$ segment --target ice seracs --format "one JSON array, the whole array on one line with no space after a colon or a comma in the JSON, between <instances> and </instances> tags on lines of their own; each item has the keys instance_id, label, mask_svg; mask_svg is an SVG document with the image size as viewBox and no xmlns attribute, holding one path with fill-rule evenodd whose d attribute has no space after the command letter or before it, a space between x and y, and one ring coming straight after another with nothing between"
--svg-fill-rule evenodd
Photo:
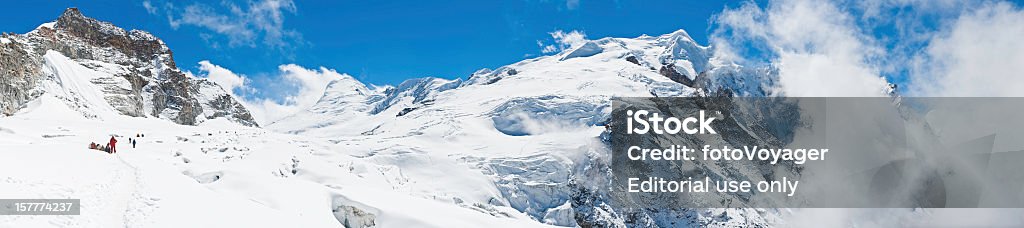
<instances>
[{"instance_id":1,"label":"ice seracs","mask_svg":"<svg viewBox=\"0 0 1024 228\"><path fill-rule=\"evenodd\" d=\"M590 40L557 54L528 59L492 70L483 69L463 79L416 78L394 86L372 86L346 76L331 81L310 107L258 128L248 110L212 81L187 76L176 67L172 54L162 41L143 31L127 31L82 15L77 9L69 9L57 20L26 34L3 36L10 41L0 44L0 93L0 108L6 116L0 120L0 172L9 174L0 180L0 193L24 197L74 197L93 199L97 206L81 217L0 218L0 223L26 226L51 225L112 227L159 225L182 227L232 227L243 226L310 227L366 226L395 227L531 227L554 226L608 227L689 226L761 226L775 221L777 211L750 209L690 209L650 210L624 207L611 189L608 133L611 97L766 96L775 84L777 71L770 66L744 66L717 58L712 48L695 43L683 30L664 35ZM144 132L137 149L110 156L85 149L86 142ZM38 164L62 167L44 172L23 172ZM66 178L65 168L91 174L88 178Z\"/></svg>"},{"instance_id":2,"label":"ice seracs","mask_svg":"<svg viewBox=\"0 0 1024 228\"><path fill-rule=\"evenodd\" d=\"M276 131L331 140L340 150L353 151L359 159L402 170L404 174L396 188L412 188L411 194L438 199L458 198L450 203L501 217L504 209L512 209L534 221L564 226L683 224L701 225L725 223L737 225L764 225L773 216L742 209L653 211L618 208L607 190L609 185L608 168L608 145L601 140L610 116L611 97L734 96L764 96L776 77L770 67L750 67L714 60L711 48L698 45L682 30L670 34L632 38L606 38L591 40L557 54L529 59L491 70L483 69L473 73L465 81L430 78L411 79L396 86L371 89L353 80L336 81L313 107L267 126ZM474 190L423 181L451 178L456 172L460 180L486 181ZM735 218L724 222L715 217L723 213L733 213ZM676 78L665 75L662 69L671 69ZM431 175L435 170L445 170L445 174ZM699 214L680 220L685 214ZM453 169L452 165L469 167Z\"/></svg>"}]
</instances>

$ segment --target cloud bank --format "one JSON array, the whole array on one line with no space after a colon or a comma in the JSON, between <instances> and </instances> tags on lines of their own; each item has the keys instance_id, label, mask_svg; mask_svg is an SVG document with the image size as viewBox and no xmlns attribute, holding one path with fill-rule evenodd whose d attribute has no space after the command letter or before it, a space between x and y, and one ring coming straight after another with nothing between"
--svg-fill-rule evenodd
<instances>
[{"instance_id":1,"label":"cloud bank","mask_svg":"<svg viewBox=\"0 0 1024 228\"><path fill-rule=\"evenodd\" d=\"M879 96L889 81L904 87L899 92L905 96L1024 96L1024 79L1019 74L1024 70L1024 43L1016 41L1024 35L1024 14L1019 6L1006 1L935 1L913 0L887 1L878 0L846 1L775 0L762 7L750 1L735 8L728 8L712 19L714 27L710 40L719 58L746 63L771 64L779 69L779 86L772 91L774 95L799 96Z\"/></svg>"},{"instance_id":2,"label":"cloud bank","mask_svg":"<svg viewBox=\"0 0 1024 228\"><path fill-rule=\"evenodd\" d=\"M1024 96L1024 42L1019 41L1024 35L1024 12L1019 5L1005 1L898 0L894 1L872 0L863 1L775 0L764 6L747 3L735 8L728 8L712 20L715 26L711 40L717 57L749 64L767 64L778 67L780 84L774 91L775 95L796 96L877 96L879 86L888 81L901 85L900 93L905 96L936 97L981 97ZM1021 209L796 209L787 211L782 220L792 227L873 226L1020 226L1024 221L1020 217Z\"/></svg>"},{"instance_id":3,"label":"cloud bank","mask_svg":"<svg viewBox=\"0 0 1024 228\"><path fill-rule=\"evenodd\" d=\"M315 104L324 93L328 84L332 81L350 76L322 67L318 69L308 69L295 64L279 65L277 74L267 77L269 81L260 81L280 90L278 95L280 99L256 98L247 95L256 91L252 80L245 75L235 73L230 70L206 61L200 61L199 66L200 73L196 76L206 78L216 83L237 98L251 111L259 124L264 126L310 107Z\"/></svg>"},{"instance_id":4,"label":"cloud bank","mask_svg":"<svg viewBox=\"0 0 1024 228\"><path fill-rule=\"evenodd\" d=\"M1015 97L1024 96L1024 42L1020 41L1024 35L1024 14L1020 7L1006 2L986 3L962 14L947 27L936 33L920 56L916 57L912 63L913 71L911 82L914 86L912 93L927 96L1011 96Z\"/></svg>"},{"instance_id":5,"label":"cloud bank","mask_svg":"<svg viewBox=\"0 0 1024 228\"><path fill-rule=\"evenodd\" d=\"M736 61L747 62L743 53L735 53L736 50L746 47L755 47L772 55L770 60L779 70L779 86L772 94L798 97L819 96L881 96L886 83L876 66L869 64L870 60L884 53L875 44L871 37L863 35L854 22L854 17L829 1L809 1L785 0L771 2L766 8L762 8L753 3L747 3L736 9L726 9L715 19L719 26L711 38L713 45L720 51L720 56Z\"/></svg>"}]
</instances>

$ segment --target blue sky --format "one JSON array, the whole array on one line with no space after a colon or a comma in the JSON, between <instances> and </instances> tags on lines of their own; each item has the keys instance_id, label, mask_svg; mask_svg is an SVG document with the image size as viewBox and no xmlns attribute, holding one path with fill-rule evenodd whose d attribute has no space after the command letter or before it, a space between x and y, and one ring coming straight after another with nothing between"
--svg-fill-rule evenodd
<instances>
[{"instance_id":1,"label":"blue sky","mask_svg":"<svg viewBox=\"0 0 1024 228\"><path fill-rule=\"evenodd\" d=\"M557 30L577 30L585 32L589 38L611 37L634 37L642 34L657 35L684 28L699 42L706 44L710 17L724 7L737 5L740 1L591 1L537 0L512 1L294 1L294 7L283 7L281 29L289 34L269 43L263 38L268 35L257 30L255 35L239 38L215 32L209 27L186 23L175 26L171 22L184 19L184 8L197 4L213 15L233 15L229 10L233 4L244 11L254 2L183 1L165 2L155 0L147 1L152 10L147 10L143 1L106 1L76 1L8 2L0 12L0 31L24 33L41 23L53 20L67 7L79 7L85 15L114 23L120 27L147 30L164 40L171 48L180 67L196 72L199 61L206 60L258 81L276 76L279 65L294 63L308 68L325 67L349 74L365 82L375 84L396 84L408 78L431 76L446 78L464 77L481 68L493 68L542 54L538 41L551 43L549 32Z\"/></svg>"},{"instance_id":2,"label":"blue sky","mask_svg":"<svg viewBox=\"0 0 1024 228\"><path fill-rule=\"evenodd\" d=\"M180 68L202 74L198 63L204 60L245 76L250 93L242 93L243 98L252 100L271 99L280 102L301 90L282 84L280 65L295 64L308 69L326 68L349 74L369 84L397 84L406 79L419 77L464 78L480 68L493 68L543 54L541 44L554 44L551 31L581 31L592 39L604 37L635 37L642 34L657 35L684 28L699 43L707 45L710 39L717 41L719 54L732 50L742 63L772 63L779 67L782 80L792 79L793 93L816 87L823 93L849 87L846 79L867 83L881 76L913 94L935 95L963 89L949 89L965 83L978 83L980 89L996 84L971 77L974 72L1011 77L1024 70L1003 69L1020 65L1014 48L1024 48L1015 40L1004 40L1024 36L1024 12L1020 8L1022 0L987 0L962 2L954 0L903 1L787 0L757 1L749 5L744 1L533 0L485 1L321 1L261 0L185 1L150 0L135 1L106 0L102 1L71 1L9 2L0 11L0 31L24 33L47 21L52 21L67 7L78 7L88 16L112 22L121 27L147 30L166 41L174 52ZM1018 91L1017 87L1007 87L1006 91ZM934 86L930 82L947 83Z\"/></svg>"}]
</instances>

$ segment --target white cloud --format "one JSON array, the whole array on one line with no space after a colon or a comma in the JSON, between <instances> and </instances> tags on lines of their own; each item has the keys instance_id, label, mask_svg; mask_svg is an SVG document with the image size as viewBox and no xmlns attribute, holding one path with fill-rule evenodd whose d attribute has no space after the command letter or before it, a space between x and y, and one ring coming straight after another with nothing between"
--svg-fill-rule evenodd
<instances>
[{"instance_id":1,"label":"white cloud","mask_svg":"<svg viewBox=\"0 0 1024 228\"><path fill-rule=\"evenodd\" d=\"M543 41L537 41L538 46L542 47L542 53L548 54L557 52L584 44L587 41L586 36L583 32L575 30L569 32L565 32L562 30L558 30L549 33L553 40L554 44L550 44L546 45Z\"/></svg>"},{"instance_id":2,"label":"white cloud","mask_svg":"<svg viewBox=\"0 0 1024 228\"><path fill-rule=\"evenodd\" d=\"M148 1L143 1L143 6L149 14L157 14L157 8L153 6L151 2L147 0Z\"/></svg>"},{"instance_id":3,"label":"white cloud","mask_svg":"<svg viewBox=\"0 0 1024 228\"><path fill-rule=\"evenodd\" d=\"M570 10L574 10L578 8L580 3L580 0L566 0L566 7Z\"/></svg>"},{"instance_id":4,"label":"white cloud","mask_svg":"<svg viewBox=\"0 0 1024 228\"><path fill-rule=\"evenodd\" d=\"M750 45L761 48L772 56L771 62L779 68L779 88L775 88L774 94L789 96L880 96L887 82L880 75L880 70L868 62L884 54L884 50L876 46L872 38L861 34L852 16L829 1L789 0L781 0L769 3L768 7L763 9L752 3L748 3L736 9L726 9L716 19L716 23L721 26L712 37L712 42L718 49L720 57L741 61L742 55L732 52L746 45Z\"/></svg>"},{"instance_id":5,"label":"white cloud","mask_svg":"<svg viewBox=\"0 0 1024 228\"><path fill-rule=\"evenodd\" d=\"M240 75L235 74L229 70L213 64L206 60L204 60L199 62L200 68L199 66L200 71L205 72L208 79L219 85L227 91L233 91L236 89L245 89L246 78Z\"/></svg>"},{"instance_id":6,"label":"white cloud","mask_svg":"<svg viewBox=\"0 0 1024 228\"><path fill-rule=\"evenodd\" d=\"M711 40L717 51L716 57L739 61L759 61L745 58L758 57L743 52L752 49L766 52L769 62L780 66L781 91L786 95L844 96L866 92L853 88L872 84L883 73L907 73L910 96L1024 96L1024 43L1018 41L1024 34L1024 11L1019 6L1003 1L949 1L911 0L821 1L779 0L770 2L765 9L752 4L727 10L713 20L722 27L716 30ZM1021 226L1021 209L796 209L787 212L782 219L786 226L801 227L861 226L872 227L896 224L903 226Z\"/></svg>"},{"instance_id":7,"label":"white cloud","mask_svg":"<svg viewBox=\"0 0 1024 228\"><path fill-rule=\"evenodd\" d=\"M799 96L856 96L877 95L884 74L894 79L903 86L901 92L908 96L1024 96L1024 77L1019 76L1024 67L1024 43L1018 41L1024 34L1024 12L1019 5L1006 1L901 0L835 1L777 0L762 8L752 3L724 11L712 20L718 25L711 38L717 57L742 62L752 61L751 57L768 57L765 61L779 67L780 77L776 95ZM750 50L759 51L766 56L751 55Z\"/></svg>"},{"instance_id":8,"label":"white cloud","mask_svg":"<svg viewBox=\"0 0 1024 228\"><path fill-rule=\"evenodd\" d=\"M280 65L279 69L284 79L298 85L300 89L295 95L286 97L286 103L292 104L300 108L307 108L313 105L324 93L328 84L332 81L346 77L352 77L345 74L338 73L334 70L321 67L318 69L307 69L294 64Z\"/></svg>"},{"instance_id":9,"label":"white cloud","mask_svg":"<svg viewBox=\"0 0 1024 228\"><path fill-rule=\"evenodd\" d=\"M911 78L913 94L925 96L1024 96L1024 42L1019 42L1024 35L1024 12L1018 7L1005 2L983 5L960 16L948 28L936 35L929 43L923 55L915 59L913 73Z\"/></svg>"},{"instance_id":10,"label":"white cloud","mask_svg":"<svg viewBox=\"0 0 1024 228\"><path fill-rule=\"evenodd\" d=\"M550 53L554 53L559 51L559 49L553 45L545 45L547 46L543 46L542 53L548 54Z\"/></svg>"},{"instance_id":11,"label":"white cloud","mask_svg":"<svg viewBox=\"0 0 1024 228\"><path fill-rule=\"evenodd\" d=\"M331 81L350 76L322 67L318 69L309 69L293 64L282 65L278 67L279 73L272 76L271 80L263 83L269 83L267 87L279 89L280 99L258 98L243 96L237 91L255 91L252 81L245 76L235 73L230 70L204 60L200 62L200 76L210 79L225 88L230 93L242 102L252 113L260 125L265 125L310 107L323 95L327 86Z\"/></svg>"},{"instance_id":12,"label":"white cloud","mask_svg":"<svg viewBox=\"0 0 1024 228\"><path fill-rule=\"evenodd\" d=\"M296 13L297 9L295 4L290 0L263 0L259 1L250 1L246 4L241 6L226 0L218 7L214 7L200 3L194 3L183 8L177 7L170 3L162 4L160 9L150 1L144 1L143 5L150 14L166 14L171 27L176 29L186 25L206 29L226 37L230 46L246 46L253 47L261 43L267 46L277 48L286 48L290 45L301 43L301 36L298 32L284 28L285 13Z\"/></svg>"},{"instance_id":13,"label":"white cloud","mask_svg":"<svg viewBox=\"0 0 1024 228\"><path fill-rule=\"evenodd\" d=\"M582 31L573 30L569 32L565 32L561 30L556 30L556 31L549 33L558 45L564 47L568 47L580 45L586 42L586 36Z\"/></svg>"}]
</instances>

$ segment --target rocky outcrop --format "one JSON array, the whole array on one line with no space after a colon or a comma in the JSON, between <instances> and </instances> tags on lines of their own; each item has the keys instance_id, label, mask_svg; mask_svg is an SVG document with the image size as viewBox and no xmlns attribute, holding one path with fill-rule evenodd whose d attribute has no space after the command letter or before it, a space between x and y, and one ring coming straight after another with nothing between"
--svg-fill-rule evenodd
<instances>
[{"instance_id":1,"label":"rocky outcrop","mask_svg":"<svg viewBox=\"0 0 1024 228\"><path fill-rule=\"evenodd\" d=\"M630 55L625 58L625 60L629 62L637 65L642 66L636 56Z\"/></svg>"},{"instance_id":2,"label":"rocky outcrop","mask_svg":"<svg viewBox=\"0 0 1024 228\"><path fill-rule=\"evenodd\" d=\"M44 60L42 56L48 51L55 51L73 60L78 64L107 76L95 78L89 81L100 88L106 102L121 115L164 118L180 124L192 125L211 119L223 117L248 126L257 126L250 112L239 102L220 87L203 79L191 78L176 67L171 50L159 39L147 32L138 30L127 31L112 24L84 16L77 8L68 8L56 21L44 24L27 34L5 35L5 41L0 47L0 93L0 111L8 116L16 111L21 105L45 92L36 88L39 82L48 78L45 71L41 70Z\"/></svg>"},{"instance_id":3,"label":"rocky outcrop","mask_svg":"<svg viewBox=\"0 0 1024 228\"><path fill-rule=\"evenodd\" d=\"M680 73L675 69L674 64L669 64L661 67L658 72L662 75L667 77L673 81L680 83L689 87L693 87L693 80L686 75L682 73Z\"/></svg>"},{"instance_id":4,"label":"rocky outcrop","mask_svg":"<svg viewBox=\"0 0 1024 228\"><path fill-rule=\"evenodd\" d=\"M79 38L78 41L83 41L85 45L93 47L109 48L114 50L133 60L145 62L158 55L171 55L170 50L159 40L147 32L138 30L126 31L107 22L103 22L90 18L86 17L76 8L69 8L59 17L54 26L55 29L65 34ZM65 53L68 57L92 59L103 58L103 56L90 56L97 54L106 54L101 52L75 52L78 56L71 55ZM163 63L168 64L171 69L175 67L173 61L168 58ZM135 61L129 61L125 63L130 63Z\"/></svg>"},{"instance_id":5,"label":"rocky outcrop","mask_svg":"<svg viewBox=\"0 0 1024 228\"><path fill-rule=\"evenodd\" d=\"M200 106L205 112L201 116L208 119L217 118L224 118L248 126L257 126L253 116L243 105L235 100L235 98L225 92L212 96L201 96L197 99ZM205 79L194 80L189 88L190 94L205 94L201 91L208 90L221 91L221 87L213 82Z\"/></svg>"},{"instance_id":6,"label":"rocky outcrop","mask_svg":"<svg viewBox=\"0 0 1024 228\"><path fill-rule=\"evenodd\" d=\"M11 115L22 105L38 95L39 91L34 90L41 74L41 66L40 59L27 51L25 46L17 42L12 42L9 34L3 34L2 39L6 42L0 42L0 95L0 114L5 115Z\"/></svg>"}]
</instances>

